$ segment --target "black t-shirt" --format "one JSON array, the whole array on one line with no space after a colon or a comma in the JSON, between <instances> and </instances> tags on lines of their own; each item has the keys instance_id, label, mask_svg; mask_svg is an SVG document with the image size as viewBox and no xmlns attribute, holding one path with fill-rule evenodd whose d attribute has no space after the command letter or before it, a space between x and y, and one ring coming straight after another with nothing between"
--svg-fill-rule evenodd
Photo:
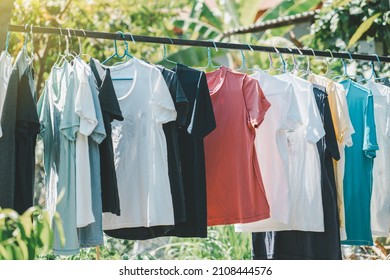
<instances>
[{"instance_id":1,"label":"black t-shirt","mask_svg":"<svg viewBox=\"0 0 390 280\"><path fill-rule=\"evenodd\" d=\"M188 101L178 80L176 74L172 71L160 66L156 66L161 72L168 87L177 112L177 120L164 124L163 128L166 139L168 159L168 168L171 191L174 212L175 224L186 221L186 214L183 181L181 171L181 162L179 150L178 133L178 129L185 125L188 111ZM141 227L131 228L125 228L103 231L109 236L117 238L133 240L143 240L163 236L170 230L175 227L171 225L166 226Z\"/></svg>"},{"instance_id":2,"label":"black t-shirt","mask_svg":"<svg viewBox=\"0 0 390 280\"><path fill-rule=\"evenodd\" d=\"M15 171L15 184L14 209L20 214L33 205L34 191L35 165L35 152L36 140L40 125L36 105L36 92L31 65L29 66L22 75L18 88L17 97L16 119L15 136L15 156L16 160Z\"/></svg>"},{"instance_id":3,"label":"black t-shirt","mask_svg":"<svg viewBox=\"0 0 390 280\"><path fill-rule=\"evenodd\" d=\"M207 237L207 212L206 189L205 163L203 138L215 129L216 125L206 77L204 72L191 68L181 64L178 64L173 70L176 74L187 98L189 102L189 109L185 123L179 130L179 146L183 180L184 186L186 221L176 224L174 229L167 233L166 235L182 237Z\"/></svg>"},{"instance_id":4,"label":"black t-shirt","mask_svg":"<svg viewBox=\"0 0 390 280\"><path fill-rule=\"evenodd\" d=\"M99 98L105 130L106 130L106 137L99 146L101 167L102 209L103 207L103 212L109 212L120 216L120 205L114 159L113 145L111 135L112 131L111 122L115 120L123 121L123 117L120 108L113 85L109 69L105 69L105 77L103 82L96 67L95 61L91 58L90 65L95 77L98 86L99 94Z\"/></svg>"},{"instance_id":5,"label":"black t-shirt","mask_svg":"<svg viewBox=\"0 0 390 280\"><path fill-rule=\"evenodd\" d=\"M253 259L259 260L264 259L311 260L338 260L342 259L341 250L337 202L337 193L332 159L339 160L340 156L337 143L328 100L325 88L314 85L314 94L319 111L323 121L325 131L325 135L321 140L317 142L317 148L319 153L321 166L321 188L324 216L324 222L325 232L288 231L257 233L252 234ZM269 251L273 244L274 250Z\"/></svg>"},{"instance_id":6,"label":"black t-shirt","mask_svg":"<svg viewBox=\"0 0 390 280\"><path fill-rule=\"evenodd\" d=\"M25 89L21 90L18 88L22 86L25 87L26 79L25 73L28 68L26 58L22 50L18 55L16 60L8 83L4 101L1 119L1 126L3 133L2 137L0 137L0 207L5 208L10 208L15 209L14 201L21 197L19 197L20 190L18 190L18 197L15 197L16 187L16 183L20 185L24 179L22 178L18 178L19 182L16 182L17 174L17 167L18 161L22 160L21 164L24 164L25 158L20 159L16 154L17 138L20 139L20 131L28 131L28 129L19 128L19 132L17 132L17 107L25 103L18 101L19 92L24 93ZM30 161L32 155L29 155L27 161ZM25 207L16 206L21 210ZM24 81L21 80L24 75ZM27 181L32 180L29 177ZM26 113L30 113L28 109Z\"/></svg>"}]
</instances>

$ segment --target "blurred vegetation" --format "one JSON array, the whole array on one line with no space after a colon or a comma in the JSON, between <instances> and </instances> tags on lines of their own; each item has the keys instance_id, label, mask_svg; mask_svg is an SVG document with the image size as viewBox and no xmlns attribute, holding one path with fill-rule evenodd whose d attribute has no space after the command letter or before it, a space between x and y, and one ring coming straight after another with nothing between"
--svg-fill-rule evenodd
<instances>
[{"instance_id":1,"label":"blurred vegetation","mask_svg":"<svg viewBox=\"0 0 390 280\"><path fill-rule=\"evenodd\" d=\"M359 40L375 41L377 48L387 55L390 48L389 13L388 0L347 0L325 1L322 5L320 0L286 0L258 17L256 8L262 0L215 0L217 7L212 7L202 0L155 0L151 1L125 0L110 1L106 0L53 0L49 1L29 0L16 0L11 24L57 27L61 27L64 34L68 34L67 28L109 32L120 31L138 35L161 36L199 40L225 41L293 48L298 47L337 51L358 51ZM38 249L47 247L50 243L34 241L31 246L37 246L26 254L22 240L28 235L20 237L23 232L18 225L22 224L19 217L9 210L3 210L0 215L0 227L5 215L11 215L7 219L8 235L1 233L0 246L8 246L4 258L10 257L11 251L13 257L47 259L155 259L251 259L250 235L235 232L232 226L209 227L208 239L189 238L171 238L166 242L140 254L133 253L134 242L106 237L106 245L99 248L83 249L79 255L70 257L59 257ZM306 34L298 38L291 38L294 25L272 29L260 33L237 35L224 37L223 33L228 30L253 23L313 10L319 7L322 10ZM64 52L66 43L64 37L34 34L32 42L27 45L30 52L34 52L37 87L39 94L55 61ZM212 60L214 65L225 64L234 69L241 67L243 54L248 68L269 69L271 64L267 53L211 49ZM86 60L93 57L103 61L113 53L113 42L109 40L70 37L70 50L80 53L80 46ZM203 48L168 45L166 49L168 59L191 66L199 67L208 65L207 50ZM342 247L346 259L384 259L389 253L390 240L376 239L376 247ZM341 60L303 57L296 56L300 68L303 72L311 59L311 71L318 73L325 73L329 64L329 78L343 73ZM135 44L128 42L130 53L137 57L150 62L173 66L166 61L161 61L164 56L163 46L155 44ZM43 171L42 160L42 146L39 141L37 145L36 194L37 205L44 205ZM11 33L9 51L14 57L23 46L25 38L23 34ZM365 75L370 72L368 62L344 62L355 65L352 70L347 73ZM379 76L389 75L389 64L374 63ZM281 69L281 56L272 53L272 68ZM29 214L35 224L39 226L43 214L35 210ZM288 70L293 68L293 61L291 56L283 55ZM13 232L18 239L10 242L9 232ZM121 54L125 45L119 41L118 45ZM20 250L9 244L20 245ZM274 70L270 73L275 73L280 70Z\"/></svg>"},{"instance_id":2,"label":"blurred vegetation","mask_svg":"<svg viewBox=\"0 0 390 280\"><path fill-rule=\"evenodd\" d=\"M20 215L15 211L11 209L0 209L0 260L31 260L36 259L38 255L47 253L51 250L54 236L51 226L52 222L47 211L38 206L35 206L30 208ZM57 212L53 220L56 224L59 231L59 236L63 238L63 231L60 219Z\"/></svg>"}]
</instances>

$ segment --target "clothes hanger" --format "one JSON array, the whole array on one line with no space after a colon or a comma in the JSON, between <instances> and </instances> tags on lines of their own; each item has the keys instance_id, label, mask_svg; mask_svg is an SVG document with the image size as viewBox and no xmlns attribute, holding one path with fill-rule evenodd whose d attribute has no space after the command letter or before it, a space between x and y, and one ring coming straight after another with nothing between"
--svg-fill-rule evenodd
<instances>
[{"instance_id":1,"label":"clothes hanger","mask_svg":"<svg viewBox=\"0 0 390 280\"><path fill-rule=\"evenodd\" d=\"M347 66L343 58L342 59L343 71L342 75L338 75L338 76L332 78L332 80L340 80L342 78L348 79L352 80L357 78L357 76L355 75L349 75L347 70ZM352 61L353 59L352 55L348 52L347 53Z\"/></svg>"},{"instance_id":2,"label":"clothes hanger","mask_svg":"<svg viewBox=\"0 0 390 280\"><path fill-rule=\"evenodd\" d=\"M163 58L157 63L159 64L163 64L165 62L171 63L172 64L177 65L177 63L173 61L168 59L167 55L167 51L166 44L163 44ZM171 38L170 37L166 37L170 40L171 44L174 44Z\"/></svg>"},{"instance_id":3,"label":"clothes hanger","mask_svg":"<svg viewBox=\"0 0 390 280\"><path fill-rule=\"evenodd\" d=\"M206 66L204 67L200 67L198 68L205 71L209 69L209 67L213 69L219 68L221 66L213 65L211 55L211 51L209 47L207 47L207 55L208 61ZM215 42L213 40L212 42L216 51L217 53L218 51L218 49Z\"/></svg>"},{"instance_id":4,"label":"clothes hanger","mask_svg":"<svg viewBox=\"0 0 390 280\"><path fill-rule=\"evenodd\" d=\"M280 73L285 73L289 72L287 68L287 64L284 58L283 57L282 53L280 53L280 52L275 46L274 48L275 50L279 55L280 60L282 64L280 69L277 69L282 72Z\"/></svg>"},{"instance_id":5,"label":"clothes hanger","mask_svg":"<svg viewBox=\"0 0 390 280\"><path fill-rule=\"evenodd\" d=\"M92 57L89 54L85 53L83 53L82 48L81 39L82 38L78 37L79 51L79 55L78 55L80 58L84 56L86 56L89 61ZM78 30L82 31L84 36L86 37L86 31L85 33L84 29L80 29Z\"/></svg>"},{"instance_id":6,"label":"clothes hanger","mask_svg":"<svg viewBox=\"0 0 390 280\"><path fill-rule=\"evenodd\" d=\"M278 71L278 69L274 68L273 63L273 61L272 56L270 52L268 52L269 66L267 70L265 72L269 73L270 72L272 71L270 70ZM276 53L276 50L274 47L275 51Z\"/></svg>"},{"instance_id":7,"label":"clothes hanger","mask_svg":"<svg viewBox=\"0 0 390 280\"><path fill-rule=\"evenodd\" d=\"M125 40L126 47L125 49L125 53L126 57L125 61L128 61L130 57L131 60L134 56L130 54L129 49L129 47L127 41ZM133 36L130 32L128 32L123 35L126 35L124 36L129 35L134 45L135 43L136 45L136 42Z\"/></svg>"},{"instance_id":8,"label":"clothes hanger","mask_svg":"<svg viewBox=\"0 0 390 280\"><path fill-rule=\"evenodd\" d=\"M293 67L291 71L289 72L298 76L299 72L301 71L298 66L299 66L299 65L294 53L293 54L292 49L288 48L292 53ZM295 47L295 48L299 54L299 55L303 55L303 54L300 50L299 48Z\"/></svg>"},{"instance_id":9,"label":"clothes hanger","mask_svg":"<svg viewBox=\"0 0 390 280\"><path fill-rule=\"evenodd\" d=\"M312 69L311 71L311 66L310 57L308 56L306 56L307 64L306 70L304 70L304 73L299 77L303 78L308 75L313 74ZM315 53L313 49L314 48L308 48L308 50L311 50L314 57L316 57Z\"/></svg>"},{"instance_id":10,"label":"clothes hanger","mask_svg":"<svg viewBox=\"0 0 390 280\"><path fill-rule=\"evenodd\" d=\"M373 79L374 83L375 81L379 81L379 83L383 84L387 83L385 82L390 80L386 77L378 77L375 71L375 65L374 61L370 62L372 63L372 69L371 78L375 78ZM380 69L381 62L378 55L376 54L373 55L376 56L378 62L379 68Z\"/></svg>"},{"instance_id":11,"label":"clothes hanger","mask_svg":"<svg viewBox=\"0 0 390 280\"><path fill-rule=\"evenodd\" d=\"M107 64L106 63L114 58L116 58L123 59L126 55L126 49L125 52L124 51L123 55L119 55L118 50L117 44L117 40L115 38L114 40L114 53L112 55L102 62L103 65ZM119 31L117 31L116 34L118 34L124 39L124 35L123 32ZM127 42L124 40L125 44L126 48L127 46Z\"/></svg>"},{"instance_id":12,"label":"clothes hanger","mask_svg":"<svg viewBox=\"0 0 390 280\"><path fill-rule=\"evenodd\" d=\"M23 44L22 51L28 64L29 66L33 58L31 57L30 56L28 52L29 32L25 32L24 35L24 40ZM29 24L26 24L25 27L25 29L28 29ZM31 26L31 35L32 33L32 24Z\"/></svg>"},{"instance_id":13,"label":"clothes hanger","mask_svg":"<svg viewBox=\"0 0 390 280\"><path fill-rule=\"evenodd\" d=\"M330 70L330 64L326 57L324 58L326 65L326 72L322 75L325 76L326 76L330 74L332 72L328 71ZM335 59L334 58L332 51L328 50L330 49L325 49L325 53L326 51L330 53L331 57L331 59Z\"/></svg>"},{"instance_id":14,"label":"clothes hanger","mask_svg":"<svg viewBox=\"0 0 390 280\"><path fill-rule=\"evenodd\" d=\"M58 63L54 64L56 65L54 66L61 67L62 63L66 61L70 56L72 62L73 59L75 59L75 57L70 50L70 41L71 35L70 30L71 29L67 28L68 29L68 33L69 34L65 35L66 48L64 52L60 57L61 57ZM61 29L60 30L61 32ZM62 35L62 32L61 33Z\"/></svg>"},{"instance_id":15,"label":"clothes hanger","mask_svg":"<svg viewBox=\"0 0 390 280\"><path fill-rule=\"evenodd\" d=\"M130 54L129 50L128 43L126 39L126 35L129 35L133 43L136 44L135 40L132 34L128 32L124 34L121 31L120 33L121 35L125 44L125 50L123 55L118 58L122 59L125 58L125 61L114 63L113 66L116 66L124 63L130 60L129 59L129 58L131 59L135 58ZM112 81L130 81L135 79L132 77L119 77L117 78L111 78Z\"/></svg>"}]
</instances>

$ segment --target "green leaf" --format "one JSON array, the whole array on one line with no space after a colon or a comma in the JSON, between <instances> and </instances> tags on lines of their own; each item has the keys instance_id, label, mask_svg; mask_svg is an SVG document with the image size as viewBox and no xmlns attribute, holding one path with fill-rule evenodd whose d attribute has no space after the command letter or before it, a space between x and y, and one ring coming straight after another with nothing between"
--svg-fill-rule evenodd
<instances>
[{"instance_id":1,"label":"green leaf","mask_svg":"<svg viewBox=\"0 0 390 280\"><path fill-rule=\"evenodd\" d=\"M3 244L0 244L0 259L11 260L12 260L12 255L6 248Z\"/></svg>"},{"instance_id":2,"label":"green leaf","mask_svg":"<svg viewBox=\"0 0 390 280\"><path fill-rule=\"evenodd\" d=\"M336 8L342 7L347 5L352 1L350 0L337 0L333 2L332 5L334 7L338 7Z\"/></svg>"},{"instance_id":3,"label":"green leaf","mask_svg":"<svg viewBox=\"0 0 390 280\"><path fill-rule=\"evenodd\" d=\"M65 238L64 231L62 223L62 219L61 219L59 214L57 211L54 215L54 220L58 235L60 239L60 243L62 247L63 246L65 245Z\"/></svg>"},{"instance_id":4,"label":"green leaf","mask_svg":"<svg viewBox=\"0 0 390 280\"><path fill-rule=\"evenodd\" d=\"M25 260L29 259L29 251L25 241L21 240L18 240L18 246L20 249L21 254L21 258L18 259L21 259Z\"/></svg>"},{"instance_id":5,"label":"green leaf","mask_svg":"<svg viewBox=\"0 0 390 280\"><path fill-rule=\"evenodd\" d=\"M196 19L176 19L173 23L175 27L180 28L182 29L184 33L186 38L194 39L195 40L197 39L216 40L221 36L222 36L222 32L211 25L208 24Z\"/></svg>"},{"instance_id":6,"label":"green leaf","mask_svg":"<svg viewBox=\"0 0 390 280\"><path fill-rule=\"evenodd\" d=\"M359 26L353 35L350 39L350 40L347 47L348 49L354 45L364 34L367 30L368 31L374 22L374 20L380 16L381 16L381 13L377 13L366 20Z\"/></svg>"},{"instance_id":7,"label":"green leaf","mask_svg":"<svg viewBox=\"0 0 390 280\"><path fill-rule=\"evenodd\" d=\"M244 1L240 1L242 2L240 5L239 11L240 17L240 22L242 25L246 26L254 22L256 14L257 14L259 5L262 2L258 0L246 0Z\"/></svg>"}]
</instances>

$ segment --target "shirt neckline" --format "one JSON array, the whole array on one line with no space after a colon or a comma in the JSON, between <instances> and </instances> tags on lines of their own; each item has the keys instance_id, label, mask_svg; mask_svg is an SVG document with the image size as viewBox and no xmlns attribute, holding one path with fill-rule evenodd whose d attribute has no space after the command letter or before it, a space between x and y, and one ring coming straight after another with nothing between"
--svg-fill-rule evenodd
<instances>
[{"instance_id":1,"label":"shirt neckline","mask_svg":"<svg viewBox=\"0 0 390 280\"><path fill-rule=\"evenodd\" d=\"M213 90L209 89L210 94L211 96L219 92L223 85L224 85L226 78L226 74L228 70L225 66L222 66L217 69L211 72L207 72L206 74L206 78L208 76L220 75L220 77L219 81L214 88Z\"/></svg>"},{"instance_id":2,"label":"shirt neckline","mask_svg":"<svg viewBox=\"0 0 390 280\"><path fill-rule=\"evenodd\" d=\"M115 77L113 77L113 73L117 72L115 71L120 71L129 67L133 67L133 75L130 76L133 78L133 82L131 87L130 87L129 91L122 96L117 96L118 101L119 100L123 100L130 96L134 90L137 82L137 77L138 71L137 67L139 63L138 59L134 57L132 59L124 63L117 65L109 66L105 66L101 64L99 60L98 63L94 63L99 67L100 67L106 71L108 70L110 71L110 75L113 85L115 85ZM102 80L102 86L103 84L104 80L103 82Z\"/></svg>"}]
</instances>

